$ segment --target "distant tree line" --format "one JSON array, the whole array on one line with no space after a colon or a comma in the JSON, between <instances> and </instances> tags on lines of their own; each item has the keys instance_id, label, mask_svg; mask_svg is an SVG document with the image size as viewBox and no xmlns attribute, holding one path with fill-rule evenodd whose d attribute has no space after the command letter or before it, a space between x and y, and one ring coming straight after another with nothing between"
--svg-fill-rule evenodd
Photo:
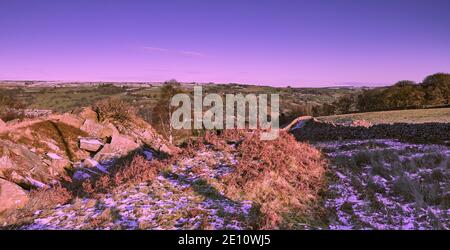
<instances>
[{"instance_id":1,"label":"distant tree line","mask_svg":"<svg viewBox=\"0 0 450 250\"><path fill-rule=\"evenodd\" d=\"M450 105L450 74L442 73L438 73L426 77L421 83L417 83L407 80L400 81L390 87L376 88L365 90L358 94L354 95L347 95L340 98L336 101L330 104L327 103L313 107L311 114L316 116L325 115L341 114L357 112L383 111L390 110L411 109L431 107L438 107Z\"/></svg>"}]
</instances>

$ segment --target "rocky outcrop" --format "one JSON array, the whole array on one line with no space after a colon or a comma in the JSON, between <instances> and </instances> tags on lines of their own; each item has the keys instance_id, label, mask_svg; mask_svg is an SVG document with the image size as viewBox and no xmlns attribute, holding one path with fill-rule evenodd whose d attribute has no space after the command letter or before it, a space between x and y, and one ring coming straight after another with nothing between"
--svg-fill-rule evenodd
<instances>
[{"instance_id":1,"label":"rocky outcrop","mask_svg":"<svg viewBox=\"0 0 450 250\"><path fill-rule=\"evenodd\" d=\"M19 186L13 183L3 179L0 179L0 213L13 209L21 208L27 203L28 199L28 194Z\"/></svg>"},{"instance_id":2,"label":"rocky outcrop","mask_svg":"<svg viewBox=\"0 0 450 250\"><path fill-rule=\"evenodd\" d=\"M17 144L6 140L0 140L0 178L8 180L22 186L41 186L41 183L49 183L53 179L51 173L49 166L45 164L39 156L22 145Z\"/></svg>"},{"instance_id":3,"label":"rocky outcrop","mask_svg":"<svg viewBox=\"0 0 450 250\"><path fill-rule=\"evenodd\" d=\"M12 124L8 124L0 141L0 177L17 184L27 189L31 187L45 187L59 181L69 172L68 167L79 173L80 168L88 168L87 173L91 170L98 173L103 171L112 164L114 160L127 155L133 151L146 149L171 154L176 153L179 149L169 143L153 129L151 125L137 117L132 121L125 123L110 121L98 122L96 113L91 108L86 108L78 115L70 113L60 114L53 114L46 117L25 120ZM7 125L0 122L0 131Z\"/></svg>"}]
</instances>

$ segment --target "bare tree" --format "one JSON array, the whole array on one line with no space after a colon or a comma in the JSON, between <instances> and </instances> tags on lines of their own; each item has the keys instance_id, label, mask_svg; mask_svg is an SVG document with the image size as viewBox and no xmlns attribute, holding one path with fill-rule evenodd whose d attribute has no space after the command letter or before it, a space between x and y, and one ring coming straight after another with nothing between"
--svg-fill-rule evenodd
<instances>
[{"instance_id":1,"label":"bare tree","mask_svg":"<svg viewBox=\"0 0 450 250\"><path fill-rule=\"evenodd\" d=\"M156 105L153 110L152 118L153 122L164 136L172 143L173 141L174 132L171 123L171 114L175 111L176 107L172 107L170 104L171 98L175 95L183 92L180 87L180 84L175 80L172 80L165 82L161 89L160 97Z\"/></svg>"}]
</instances>

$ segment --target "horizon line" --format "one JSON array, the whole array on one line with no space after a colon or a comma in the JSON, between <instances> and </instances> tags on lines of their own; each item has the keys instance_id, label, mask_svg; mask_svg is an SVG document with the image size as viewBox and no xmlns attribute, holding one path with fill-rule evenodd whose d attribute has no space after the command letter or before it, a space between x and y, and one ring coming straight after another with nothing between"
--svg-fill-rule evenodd
<instances>
[{"instance_id":1,"label":"horizon line","mask_svg":"<svg viewBox=\"0 0 450 250\"><path fill-rule=\"evenodd\" d=\"M211 82L183 81L179 81L175 79L169 79L162 81L141 81L131 80L127 81L107 80L55 80L33 79L22 79L18 80L10 79L0 79L0 83L7 82L44 82L67 83L115 83L120 84L118 83L127 84L125 83L134 84L153 84L151 83L161 84L167 82L171 80L175 80L182 84L198 84L202 85L211 84L225 85L230 84L242 85L257 86L265 87L282 88L345 88L369 88L386 87L394 85L395 83L390 84L388 83L376 83L350 82L337 83L323 84L313 83L309 84L305 83L300 86L295 84L283 84L253 83L247 82L249 83L233 82ZM313 86L315 85L321 85L319 86Z\"/></svg>"}]
</instances>

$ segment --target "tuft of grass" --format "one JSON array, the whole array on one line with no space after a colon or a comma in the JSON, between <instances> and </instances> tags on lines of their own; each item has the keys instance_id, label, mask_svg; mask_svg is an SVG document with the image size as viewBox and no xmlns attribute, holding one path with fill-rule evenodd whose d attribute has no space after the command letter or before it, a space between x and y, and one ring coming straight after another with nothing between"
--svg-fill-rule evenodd
<instances>
[{"instance_id":1,"label":"tuft of grass","mask_svg":"<svg viewBox=\"0 0 450 250\"><path fill-rule=\"evenodd\" d=\"M36 211L46 209L50 209L58 205L66 204L68 202L73 198L72 194L65 188L57 184L56 186L48 188L31 190L29 194L29 199L23 208L11 211L6 214L0 215L0 225L9 225L15 227L26 224L31 222L33 216Z\"/></svg>"},{"instance_id":2,"label":"tuft of grass","mask_svg":"<svg viewBox=\"0 0 450 250\"><path fill-rule=\"evenodd\" d=\"M157 175L160 170L165 168L165 163L155 159L151 161L146 160L142 155L136 154L132 154L127 157L121 159L108 169L109 174L99 176L95 176L80 183L75 182L72 186L71 190L81 195L86 194L105 193L117 187L125 184L130 185L137 184L148 181L154 181L157 177Z\"/></svg>"}]
</instances>

